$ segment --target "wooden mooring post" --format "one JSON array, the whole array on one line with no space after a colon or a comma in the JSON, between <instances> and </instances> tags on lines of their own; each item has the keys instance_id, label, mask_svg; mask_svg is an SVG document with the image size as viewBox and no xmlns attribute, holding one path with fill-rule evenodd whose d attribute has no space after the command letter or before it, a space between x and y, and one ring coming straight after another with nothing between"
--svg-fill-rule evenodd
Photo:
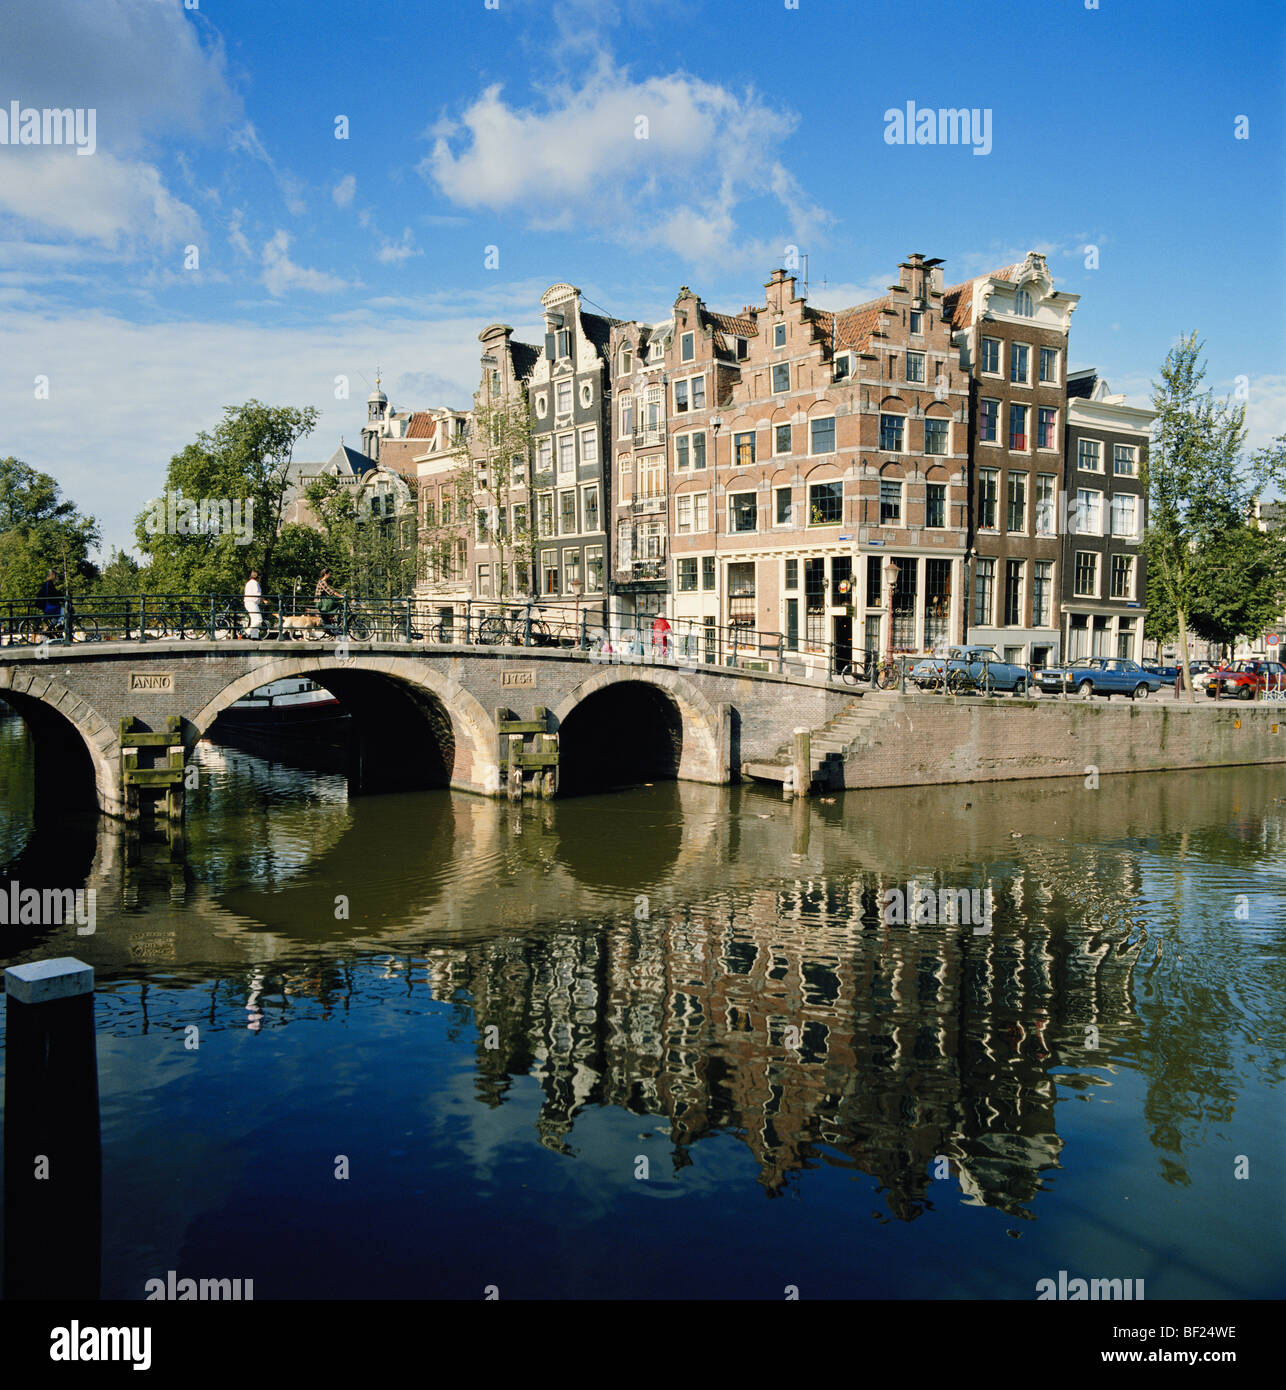
<instances>
[{"instance_id":1,"label":"wooden mooring post","mask_svg":"<svg viewBox=\"0 0 1286 1390\"><path fill-rule=\"evenodd\" d=\"M100 1289L101 1215L101 1142L92 967L74 958L63 957L5 969L6 1051L4 1108L5 1298L98 1299Z\"/></svg>"},{"instance_id":2,"label":"wooden mooring post","mask_svg":"<svg viewBox=\"0 0 1286 1390\"><path fill-rule=\"evenodd\" d=\"M530 720L515 720L508 708L496 708L496 722L499 738L499 761L503 786L510 801L522 800L527 773L531 775L531 788L537 797L549 799L556 795L558 784L559 741L557 733L546 732L553 716L546 707L536 707ZM529 751L526 745L529 737L534 744Z\"/></svg>"},{"instance_id":3,"label":"wooden mooring post","mask_svg":"<svg viewBox=\"0 0 1286 1390\"><path fill-rule=\"evenodd\" d=\"M136 822L141 819L144 806L149 804L155 812L163 809L166 817L172 821L182 821L185 808L185 773L186 747L180 716L167 716L164 731L140 730L138 720L131 715L121 718L119 738L126 822ZM150 766L140 765L140 757L145 754L153 760ZM163 762L154 761L162 756Z\"/></svg>"},{"instance_id":4,"label":"wooden mooring post","mask_svg":"<svg viewBox=\"0 0 1286 1390\"><path fill-rule=\"evenodd\" d=\"M811 733L808 728L800 727L793 730L793 743L792 766L794 774L794 795L798 797L806 797L810 795L812 782L811 755Z\"/></svg>"}]
</instances>

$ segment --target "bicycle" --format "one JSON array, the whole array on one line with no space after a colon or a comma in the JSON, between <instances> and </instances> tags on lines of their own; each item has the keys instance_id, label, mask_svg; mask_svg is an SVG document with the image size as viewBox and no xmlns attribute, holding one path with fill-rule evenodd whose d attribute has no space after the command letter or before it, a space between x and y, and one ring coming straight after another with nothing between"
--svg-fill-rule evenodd
<instances>
[{"instance_id":1,"label":"bicycle","mask_svg":"<svg viewBox=\"0 0 1286 1390\"><path fill-rule=\"evenodd\" d=\"M506 644L516 646L547 646L552 644L553 638L548 624L538 618L530 618L530 641L527 640L528 632L527 620L521 609L512 609L507 616L502 614L488 615L482 619L478 630L477 641L484 645Z\"/></svg>"},{"instance_id":2,"label":"bicycle","mask_svg":"<svg viewBox=\"0 0 1286 1390\"><path fill-rule=\"evenodd\" d=\"M901 679L901 670L897 663L889 660L877 661L868 662L847 663L840 667L837 673L843 683L854 686L860 683L866 683L883 690L888 690L899 684Z\"/></svg>"},{"instance_id":3,"label":"bicycle","mask_svg":"<svg viewBox=\"0 0 1286 1390\"><path fill-rule=\"evenodd\" d=\"M20 619L10 642L21 645L38 645L45 642L63 642L66 630L64 624L69 621L72 640L99 641L101 636L97 621L91 617L84 618L74 613L69 617L44 614L33 615Z\"/></svg>"}]
</instances>

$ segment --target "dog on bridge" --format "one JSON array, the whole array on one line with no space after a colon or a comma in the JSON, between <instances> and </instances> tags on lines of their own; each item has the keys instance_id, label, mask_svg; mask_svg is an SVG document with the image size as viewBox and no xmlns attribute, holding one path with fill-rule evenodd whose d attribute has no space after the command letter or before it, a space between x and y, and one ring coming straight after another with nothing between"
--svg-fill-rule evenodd
<instances>
[{"instance_id":1,"label":"dog on bridge","mask_svg":"<svg viewBox=\"0 0 1286 1390\"><path fill-rule=\"evenodd\" d=\"M314 612L283 616L281 624L282 636L286 638L293 638L297 633L311 638L315 634L320 635L322 628L322 619L320 614Z\"/></svg>"}]
</instances>

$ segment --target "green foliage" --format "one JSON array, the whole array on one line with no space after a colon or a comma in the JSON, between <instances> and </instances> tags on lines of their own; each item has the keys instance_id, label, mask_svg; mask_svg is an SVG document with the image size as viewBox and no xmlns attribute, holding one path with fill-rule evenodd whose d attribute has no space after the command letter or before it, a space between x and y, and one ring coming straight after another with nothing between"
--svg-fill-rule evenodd
<instances>
[{"instance_id":1,"label":"green foliage","mask_svg":"<svg viewBox=\"0 0 1286 1390\"><path fill-rule=\"evenodd\" d=\"M113 549L109 559L94 582L91 592L94 597L141 594L150 590L150 576L129 553Z\"/></svg>"},{"instance_id":2,"label":"green foliage","mask_svg":"<svg viewBox=\"0 0 1286 1390\"><path fill-rule=\"evenodd\" d=\"M0 460L0 595L7 597L34 596L50 568L54 569L63 592L84 592L98 572L87 556L100 539L96 519L82 516L71 501L63 499L57 480L10 456Z\"/></svg>"},{"instance_id":3,"label":"green foliage","mask_svg":"<svg viewBox=\"0 0 1286 1390\"><path fill-rule=\"evenodd\" d=\"M1197 594L1191 614L1192 629L1202 638L1231 648L1239 636L1257 637L1281 619L1286 603L1286 536L1281 532L1266 533L1249 524L1210 537L1200 548L1197 570Z\"/></svg>"},{"instance_id":4,"label":"green foliage","mask_svg":"<svg viewBox=\"0 0 1286 1390\"><path fill-rule=\"evenodd\" d=\"M526 483L533 465L534 444L533 423L525 394L519 386L511 395L492 400L488 391L475 397L473 458L462 460L456 491L461 495L473 495L475 510L484 513L486 528L478 540L492 548L498 566L499 580L496 597L511 597L510 570L514 561L526 569L530 584L535 574L535 497ZM516 500L526 505L525 521L518 525L512 521L512 505ZM497 526L496 520L502 511L511 515L507 525Z\"/></svg>"},{"instance_id":5,"label":"green foliage","mask_svg":"<svg viewBox=\"0 0 1286 1390\"><path fill-rule=\"evenodd\" d=\"M333 569L333 585L356 596L399 597L413 592L417 581L421 559L416 533L416 488L413 480L403 479L411 491L410 503L394 514L376 515L369 510L371 493L324 474L310 482L305 494L309 506L320 521L320 560L313 572L313 583L324 565Z\"/></svg>"},{"instance_id":6,"label":"green foliage","mask_svg":"<svg viewBox=\"0 0 1286 1390\"><path fill-rule=\"evenodd\" d=\"M168 464L165 495L141 514L135 526L139 548L149 559L154 587L172 592L240 592L250 569L257 566L270 588L274 580L274 558L295 443L312 432L319 414L315 408L271 407L253 399L238 407L229 406L213 432L203 432ZM243 523L240 535L221 526L179 524L180 534L171 529L171 520L183 517L181 499L236 504L232 515Z\"/></svg>"}]
</instances>

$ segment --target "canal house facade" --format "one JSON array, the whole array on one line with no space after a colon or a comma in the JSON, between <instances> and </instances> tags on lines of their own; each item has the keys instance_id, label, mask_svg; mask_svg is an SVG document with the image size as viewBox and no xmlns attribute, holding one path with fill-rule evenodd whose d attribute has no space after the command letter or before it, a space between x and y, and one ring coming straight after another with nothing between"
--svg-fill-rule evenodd
<instances>
[{"instance_id":1,"label":"canal house facade","mask_svg":"<svg viewBox=\"0 0 1286 1390\"><path fill-rule=\"evenodd\" d=\"M1042 667L1060 658L1059 599L1065 476L1066 365L1070 318L1080 297L1055 290L1043 256L1033 251L1024 261L954 287L945 295L961 366L970 376L971 547L966 640L994 647L1004 659Z\"/></svg>"},{"instance_id":2,"label":"canal house facade","mask_svg":"<svg viewBox=\"0 0 1286 1390\"><path fill-rule=\"evenodd\" d=\"M1142 661L1144 620L1146 615L1146 563L1141 544L1146 518L1146 500L1142 476L1154 412L1127 406L1123 395L1112 395L1106 382L1091 368L1068 375L1066 525L1063 538L1062 595L1063 647L1068 661L1089 656L1120 657Z\"/></svg>"}]
</instances>

